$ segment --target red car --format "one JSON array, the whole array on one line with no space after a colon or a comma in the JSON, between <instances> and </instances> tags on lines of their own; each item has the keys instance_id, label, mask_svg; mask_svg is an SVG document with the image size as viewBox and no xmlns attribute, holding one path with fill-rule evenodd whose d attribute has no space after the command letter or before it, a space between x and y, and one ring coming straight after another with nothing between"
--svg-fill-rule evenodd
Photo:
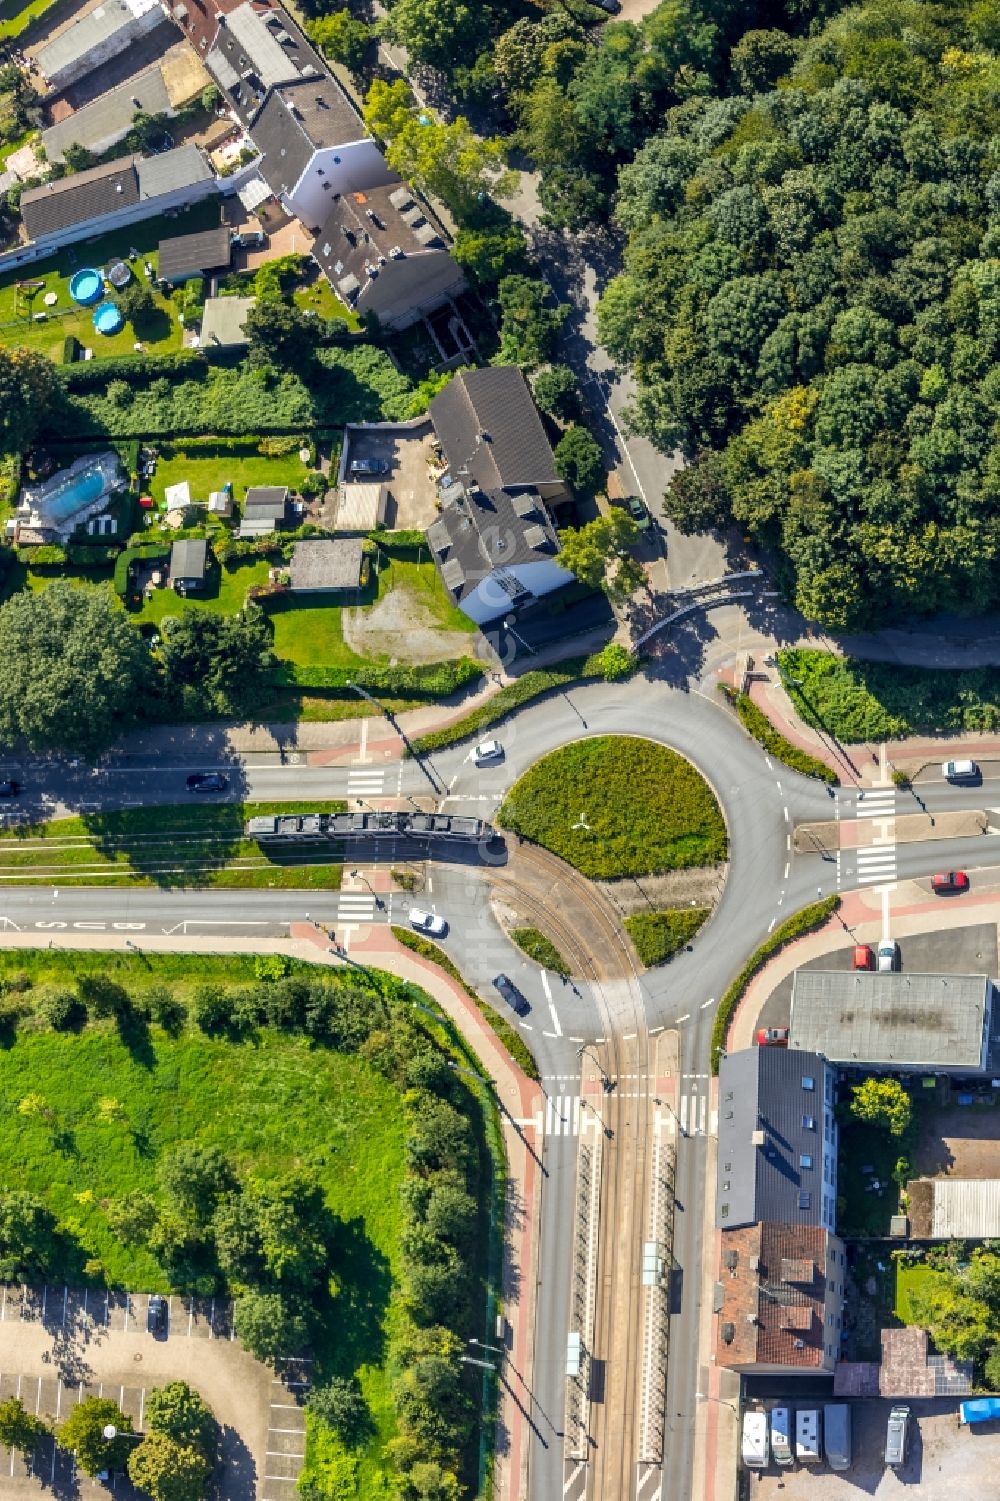
<instances>
[{"instance_id":1,"label":"red car","mask_svg":"<svg viewBox=\"0 0 1000 1501\"><path fill-rule=\"evenodd\" d=\"M874 955L871 947L865 943L854 946L853 953L853 969L867 971L874 969Z\"/></svg>"},{"instance_id":2,"label":"red car","mask_svg":"<svg viewBox=\"0 0 1000 1501\"><path fill-rule=\"evenodd\" d=\"M755 1035L758 1046L776 1046L787 1047L789 1040L789 1027L784 1027L760 1028Z\"/></svg>"},{"instance_id":3,"label":"red car","mask_svg":"<svg viewBox=\"0 0 1000 1501\"><path fill-rule=\"evenodd\" d=\"M932 876L931 885L933 891L937 894L945 894L960 893L969 889L969 877L964 871L952 871L945 873L939 873Z\"/></svg>"}]
</instances>

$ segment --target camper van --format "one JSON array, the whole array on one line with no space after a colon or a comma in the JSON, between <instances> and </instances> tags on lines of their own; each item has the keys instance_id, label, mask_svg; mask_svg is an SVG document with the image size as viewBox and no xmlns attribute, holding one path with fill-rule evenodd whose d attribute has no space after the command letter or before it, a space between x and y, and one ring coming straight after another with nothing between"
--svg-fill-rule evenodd
<instances>
[{"instance_id":1,"label":"camper van","mask_svg":"<svg viewBox=\"0 0 1000 1501\"><path fill-rule=\"evenodd\" d=\"M885 1463L887 1467L900 1467L905 1464L907 1451L910 1410L908 1406L896 1405L891 1409L888 1420L885 1455Z\"/></svg>"},{"instance_id":2,"label":"camper van","mask_svg":"<svg viewBox=\"0 0 1000 1501\"><path fill-rule=\"evenodd\" d=\"M822 1460L822 1446L820 1426L820 1413L818 1409L799 1409L796 1414L796 1456L801 1464L819 1464Z\"/></svg>"},{"instance_id":3,"label":"camper van","mask_svg":"<svg viewBox=\"0 0 1000 1501\"><path fill-rule=\"evenodd\" d=\"M748 1411L744 1414L742 1444L742 1456L744 1464L750 1469L762 1469L767 1466L769 1459L768 1424L767 1414L762 1411Z\"/></svg>"},{"instance_id":4,"label":"camper van","mask_svg":"<svg viewBox=\"0 0 1000 1501\"><path fill-rule=\"evenodd\" d=\"M823 1434L827 1462L832 1470L845 1470L850 1467L852 1447L851 1410L847 1404L831 1404L823 1407Z\"/></svg>"},{"instance_id":5,"label":"camper van","mask_svg":"<svg viewBox=\"0 0 1000 1501\"><path fill-rule=\"evenodd\" d=\"M770 1438L772 1455L775 1463L781 1466L791 1465L794 1458L792 1443L792 1414L788 1407L774 1407L770 1414Z\"/></svg>"}]
</instances>

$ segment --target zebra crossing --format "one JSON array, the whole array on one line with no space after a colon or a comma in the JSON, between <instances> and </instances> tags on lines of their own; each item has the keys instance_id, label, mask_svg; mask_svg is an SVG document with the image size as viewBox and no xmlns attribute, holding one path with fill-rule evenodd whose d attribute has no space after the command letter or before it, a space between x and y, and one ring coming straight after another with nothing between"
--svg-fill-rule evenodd
<instances>
[{"instance_id":1,"label":"zebra crossing","mask_svg":"<svg viewBox=\"0 0 1000 1501\"><path fill-rule=\"evenodd\" d=\"M689 1137L704 1137L709 1133L707 1085L705 1092L692 1091L681 1093L677 1115L681 1132Z\"/></svg>"},{"instance_id":2,"label":"zebra crossing","mask_svg":"<svg viewBox=\"0 0 1000 1501\"><path fill-rule=\"evenodd\" d=\"M890 842L858 848L855 852L858 884L890 884L896 881L896 845L894 839ZM887 824L894 820L896 808L896 788L875 788L865 793L863 801L859 799L855 810L858 820Z\"/></svg>"},{"instance_id":3,"label":"zebra crossing","mask_svg":"<svg viewBox=\"0 0 1000 1501\"><path fill-rule=\"evenodd\" d=\"M548 1097L545 1116L544 1128L546 1136L579 1136L581 1127L581 1118L585 1118L588 1108L580 1097L561 1094Z\"/></svg>"},{"instance_id":4,"label":"zebra crossing","mask_svg":"<svg viewBox=\"0 0 1000 1501\"><path fill-rule=\"evenodd\" d=\"M363 766L349 768L347 782L348 798L358 798L379 797L383 795L384 790L385 768Z\"/></svg>"}]
</instances>

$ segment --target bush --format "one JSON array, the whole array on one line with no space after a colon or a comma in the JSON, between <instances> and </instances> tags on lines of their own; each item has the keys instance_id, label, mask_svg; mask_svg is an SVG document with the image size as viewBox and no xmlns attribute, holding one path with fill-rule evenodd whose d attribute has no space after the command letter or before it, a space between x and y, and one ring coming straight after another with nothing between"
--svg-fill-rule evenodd
<instances>
[{"instance_id":1,"label":"bush","mask_svg":"<svg viewBox=\"0 0 1000 1501\"><path fill-rule=\"evenodd\" d=\"M553 943L537 928L528 926L511 929L510 936L513 940L527 955L544 968L566 977L571 973L570 966Z\"/></svg>"},{"instance_id":2,"label":"bush","mask_svg":"<svg viewBox=\"0 0 1000 1501\"><path fill-rule=\"evenodd\" d=\"M66 555L69 563L77 567L99 569L113 565L119 557L121 549L115 545L100 544L95 546L70 543L66 550Z\"/></svg>"},{"instance_id":3,"label":"bush","mask_svg":"<svg viewBox=\"0 0 1000 1501\"><path fill-rule=\"evenodd\" d=\"M741 722L750 734L770 755L801 774L820 779L830 785L839 785L839 777L825 762L796 746L777 730L763 710L746 694L739 693L726 684L719 683L720 690L734 708Z\"/></svg>"},{"instance_id":4,"label":"bush","mask_svg":"<svg viewBox=\"0 0 1000 1501\"><path fill-rule=\"evenodd\" d=\"M484 1002L475 989L468 983L448 956L434 943L409 930L393 925L391 931L399 943L433 962L458 983L477 1006L486 1021L503 1043L514 1060L530 1079L537 1081L540 1076L533 1057L519 1035L495 1009Z\"/></svg>"},{"instance_id":5,"label":"bush","mask_svg":"<svg viewBox=\"0 0 1000 1501\"><path fill-rule=\"evenodd\" d=\"M192 1001L191 1014L198 1027L208 1035L218 1035L227 1031L231 1025L232 1015L231 999L224 989L211 986L204 986L196 989Z\"/></svg>"},{"instance_id":6,"label":"bush","mask_svg":"<svg viewBox=\"0 0 1000 1501\"><path fill-rule=\"evenodd\" d=\"M767 961L788 944L824 925L829 918L840 907L840 897L833 895L803 908L780 925L751 956L721 998L713 1026L711 1045L711 1066L713 1074L718 1074L720 1056L724 1050L729 1025L737 1006L750 982Z\"/></svg>"},{"instance_id":7,"label":"bush","mask_svg":"<svg viewBox=\"0 0 1000 1501\"><path fill-rule=\"evenodd\" d=\"M67 564L68 556L66 549L56 544L45 544L34 547L25 547L18 550L18 560L31 568L40 568L49 567L62 568Z\"/></svg>"},{"instance_id":8,"label":"bush","mask_svg":"<svg viewBox=\"0 0 1000 1501\"><path fill-rule=\"evenodd\" d=\"M70 1031L80 1029L87 1022L87 1008L75 993L67 990L59 989L46 994L42 999L40 1010L51 1027L58 1031Z\"/></svg>"},{"instance_id":9,"label":"bush","mask_svg":"<svg viewBox=\"0 0 1000 1501\"><path fill-rule=\"evenodd\" d=\"M710 908L687 908L641 912L625 919L625 927L644 966L651 967L667 962L674 954L687 945L710 915Z\"/></svg>"},{"instance_id":10,"label":"bush","mask_svg":"<svg viewBox=\"0 0 1000 1501\"><path fill-rule=\"evenodd\" d=\"M63 365L71 365L80 359L81 351L81 347L79 342L75 335L70 334L65 337L63 344L62 360Z\"/></svg>"},{"instance_id":11,"label":"bush","mask_svg":"<svg viewBox=\"0 0 1000 1501\"><path fill-rule=\"evenodd\" d=\"M371 691L402 697L415 696L444 697L482 676L484 671L483 663L471 658L463 658L456 661L407 665L368 663L353 668L316 665L301 666L293 663L279 662L275 668L274 680L278 685L304 688L344 688L352 682Z\"/></svg>"},{"instance_id":12,"label":"bush","mask_svg":"<svg viewBox=\"0 0 1000 1501\"><path fill-rule=\"evenodd\" d=\"M594 656L594 662L603 678L609 682L621 681L629 677L636 671L639 661L638 656L623 645L612 641Z\"/></svg>"},{"instance_id":13,"label":"bush","mask_svg":"<svg viewBox=\"0 0 1000 1501\"><path fill-rule=\"evenodd\" d=\"M582 426L575 425L568 428L554 449L553 457L556 469L562 479L578 493L589 495L604 487L607 480L607 470L601 448L590 432Z\"/></svg>"}]
</instances>

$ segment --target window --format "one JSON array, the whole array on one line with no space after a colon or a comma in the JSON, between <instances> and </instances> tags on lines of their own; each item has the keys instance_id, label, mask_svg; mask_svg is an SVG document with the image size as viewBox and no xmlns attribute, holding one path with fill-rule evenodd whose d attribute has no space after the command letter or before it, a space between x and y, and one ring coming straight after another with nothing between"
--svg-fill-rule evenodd
<instances>
[{"instance_id":1,"label":"window","mask_svg":"<svg viewBox=\"0 0 1000 1501\"><path fill-rule=\"evenodd\" d=\"M730 1207L728 1203L723 1203L720 1208L720 1217L724 1219L728 1217Z\"/></svg>"},{"instance_id":2,"label":"window","mask_svg":"<svg viewBox=\"0 0 1000 1501\"><path fill-rule=\"evenodd\" d=\"M728 1091L725 1096L725 1102L732 1102L734 1098L734 1091Z\"/></svg>"},{"instance_id":3,"label":"window","mask_svg":"<svg viewBox=\"0 0 1000 1501\"><path fill-rule=\"evenodd\" d=\"M802 1120L803 1129L810 1130L815 1130L815 1118L811 1115L803 1115Z\"/></svg>"},{"instance_id":4,"label":"window","mask_svg":"<svg viewBox=\"0 0 1000 1501\"><path fill-rule=\"evenodd\" d=\"M731 1162L724 1163L724 1171L729 1172L732 1170L732 1166Z\"/></svg>"},{"instance_id":5,"label":"window","mask_svg":"<svg viewBox=\"0 0 1000 1501\"><path fill-rule=\"evenodd\" d=\"M813 1166L813 1157L809 1154L801 1154L799 1158L799 1167L805 1169L811 1169Z\"/></svg>"},{"instance_id":6,"label":"window","mask_svg":"<svg viewBox=\"0 0 1000 1501\"><path fill-rule=\"evenodd\" d=\"M800 1210L807 1210L811 1208L811 1191L803 1190L799 1192L798 1201Z\"/></svg>"},{"instance_id":7,"label":"window","mask_svg":"<svg viewBox=\"0 0 1000 1501\"><path fill-rule=\"evenodd\" d=\"M731 1120L735 1117L733 1111L727 1111L725 1117L726 1120Z\"/></svg>"},{"instance_id":8,"label":"window","mask_svg":"<svg viewBox=\"0 0 1000 1501\"><path fill-rule=\"evenodd\" d=\"M802 1076L802 1087L804 1090L811 1091L815 1089L815 1079L811 1076Z\"/></svg>"},{"instance_id":9,"label":"window","mask_svg":"<svg viewBox=\"0 0 1000 1501\"><path fill-rule=\"evenodd\" d=\"M725 1180L722 1185L724 1191L730 1191L731 1187L731 1180Z\"/></svg>"}]
</instances>

